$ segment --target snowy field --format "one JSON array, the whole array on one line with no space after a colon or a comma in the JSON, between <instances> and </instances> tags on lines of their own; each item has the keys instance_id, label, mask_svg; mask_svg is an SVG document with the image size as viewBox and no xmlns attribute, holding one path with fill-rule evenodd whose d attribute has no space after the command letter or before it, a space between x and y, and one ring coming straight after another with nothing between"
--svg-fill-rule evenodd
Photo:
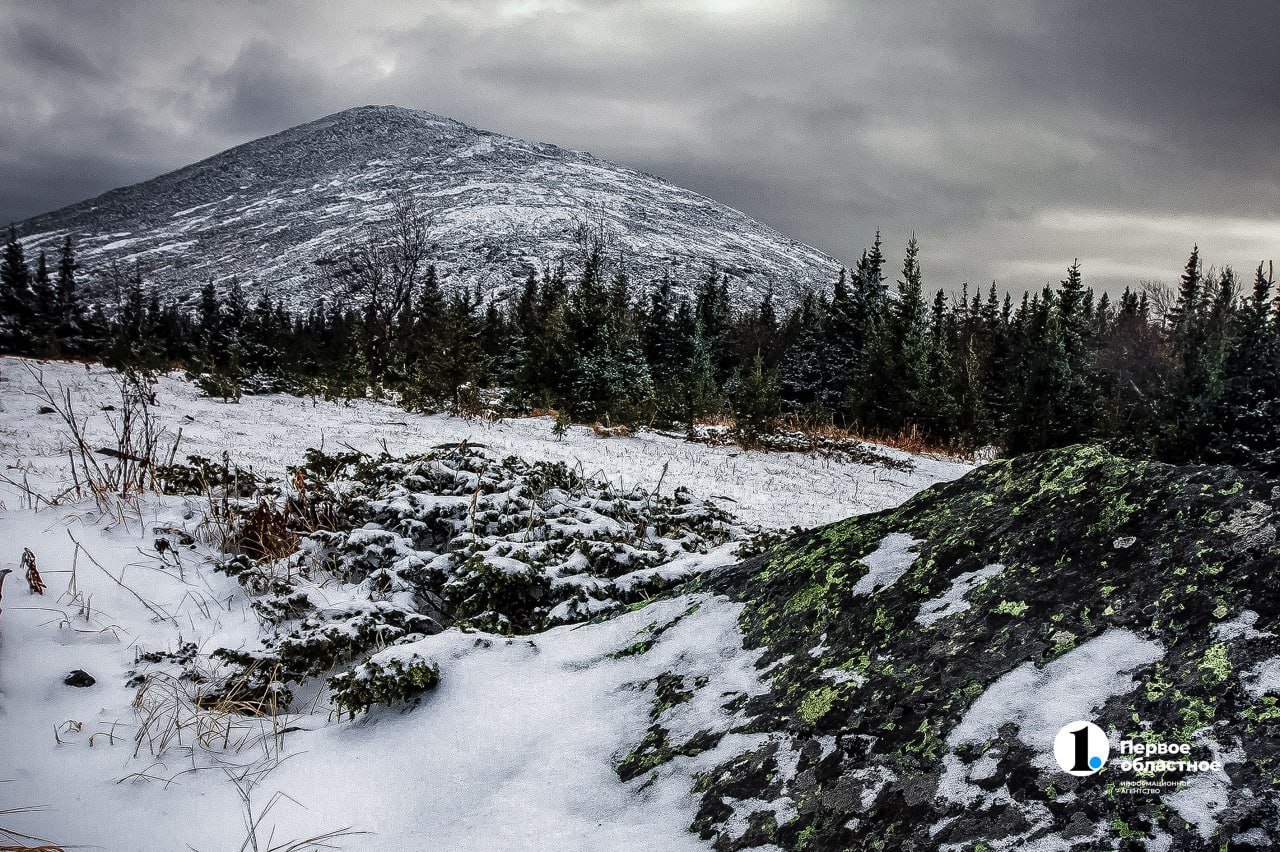
<instances>
[{"instance_id":1,"label":"snowy field","mask_svg":"<svg viewBox=\"0 0 1280 852\"><path fill-rule=\"evenodd\" d=\"M613 767L649 726L653 678L667 671L710 680L712 695L756 692L755 655L742 651L734 604L700 595L663 600L603 622L562 627L515 639L450 629L417 644L441 665L441 683L415 709L380 711L339 722L320 701L273 723L200 711L178 687L128 685L143 653L194 644L200 650L256 642L262 628L240 584L206 565L212 555L199 499L150 495L106 513L90 501L32 509L23 488L0 486L0 569L11 568L0 609L0 809L35 805L42 810L0 817L0 826L58 842L111 850L246 849L247 817L257 819L259 848L306 849L291 842L347 827L362 833L333 839L335 848L430 850L596 849L703 849L686 828L695 816L690 777L751 744L732 734L711 751L670 761L654 778L620 782ZM648 432L632 438L600 438L578 426L558 440L546 418L490 423L408 413L368 401L348 405L283 396L247 397L237 406L203 398L186 382L171 376L160 382L156 412L172 435L182 430L181 456L230 457L262 474L281 476L310 447L417 453L465 439L496 454L563 462L625 486L687 487L698 497L714 499L745 522L768 527L809 526L898 504L924 486L964 474L967 464L917 457L913 471L891 471L794 454L770 454L692 444ZM39 415L33 375L17 359L0 359L0 473L48 497L68 487L68 439L56 415ZM91 420L88 433L109 444L111 405L119 399L110 372L75 365L40 365L47 386L64 386ZM731 711L695 701L681 709L672 727L728 729ZM49 588L44 597L30 594L18 565L24 548L32 549ZM156 552L156 528L187 533L198 545L180 555ZM613 656L654 623L672 623L644 654ZM94 685L77 689L62 682L75 669L94 676Z\"/></svg>"},{"instance_id":2,"label":"snowy field","mask_svg":"<svg viewBox=\"0 0 1280 852\"><path fill-rule=\"evenodd\" d=\"M953 461L914 456L884 447L885 455L914 461L914 471L893 471L794 453L747 452L732 446L710 447L644 431L631 438L599 438L589 427L572 426L562 440L553 437L551 418L519 418L493 423L444 415L416 415L386 404L359 400L348 404L281 395L246 397L237 405L211 399L176 375L159 381L157 416L172 434L182 429L180 456L196 453L216 460L227 451L237 463L266 475L283 476L285 466L299 463L310 446L335 451L345 447L375 453L385 448L394 455L424 452L435 446L467 441L499 456L514 454L531 461L561 461L623 485L655 486L661 476L664 490L684 485L700 498L724 497L723 506L745 522L769 527L812 526L897 505L926 486L963 475L971 466ZM65 439L54 415L36 415L40 401L28 395L36 383L18 358L0 358L0 455L6 466L19 463L34 482L62 482L66 475ZM46 385L68 387L80 398L99 402L84 409L94 414L89 431L109 437L109 419L96 408L119 401L111 371L79 365L29 362L43 373Z\"/></svg>"}]
</instances>

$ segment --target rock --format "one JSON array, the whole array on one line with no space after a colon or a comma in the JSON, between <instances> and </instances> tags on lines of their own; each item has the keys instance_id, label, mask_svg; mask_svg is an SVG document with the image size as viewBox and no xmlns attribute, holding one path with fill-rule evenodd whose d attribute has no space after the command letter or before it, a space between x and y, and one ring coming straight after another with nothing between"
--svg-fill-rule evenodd
<instances>
[{"instance_id":1,"label":"rock","mask_svg":"<svg viewBox=\"0 0 1280 852\"><path fill-rule=\"evenodd\" d=\"M1280 588L1273 483L1253 473L1220 466L1175 466L1118 457L1099 447L1078 446L989 462L956 482L937 485L892 511L856 517L782 540L760 557L705 575L701 585L744 604L739 621L747 648L763 648L762 662L789 661L767 672L767 694L753 696L751 732L767 736L781 754L815 738L833 744L829 774L797 767L753 765L749 753L732 755L697 778L704 816L783 798L813 803L780 821L772 843L786 849L1145 848L1141 838L1167 838L1170 849L1216 850L1256 826L1258 839L1280 830L1280 692L1266 673L1280 669ZM1198 819L1187 823L1165 794L1111 795L1108 786L1129 776L1108 763L1104 775L1074 777L1058 767L1052 748L1055 730L1074 719L1090 719L1114 738L1189 744L1197 761L1230 753L1230 773L1201 784L1207 795L1177 803ZM862 596L851 592L868 571L862 560L894 535L917 538L916 559L892 585ZM921 607L946 595L959 578L997 562L1007 568L962 592L967 606L928 624L917 621ZM697 825L717 850L742 850L741 834L703 818ZM834 685L822 674L842 667L860 676ZM893 778L877 795L865 780ZM1187 773L1157 776L1174 786ZM1046 701L1018 701L1032 692Z\"/></svg>"},{"instance_id":2,"label":"rock","mask_svg":"<svg viewBox=\"0 0 1280 852\"><path fill-rule=\"evenodd\" d=\"M93 686L96 682L95 678L83 670L77 669L69 673L64 679L64 684L74 687L81 688L85 688Z\"/></svg>"}]
</instances>

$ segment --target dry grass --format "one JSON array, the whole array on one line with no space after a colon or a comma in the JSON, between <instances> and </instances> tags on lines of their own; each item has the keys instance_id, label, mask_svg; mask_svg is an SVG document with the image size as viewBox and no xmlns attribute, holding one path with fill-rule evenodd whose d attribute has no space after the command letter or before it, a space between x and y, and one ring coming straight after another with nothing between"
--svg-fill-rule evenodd
<instances>
[{"instance_id":1,"label":"dry grass","mask_svg":"<svg viewBox=\"0 0 1280 852\"><path fill-rule=\"evenodd\" d=\"M94 497L102 511L122 518L134 497L147 490L155 490L157 469L173 461L182 437L181 429L176 436L169 436L154 415L155 394L150 376L134 372L120 373L116 379L119 403L102 409L107 414L112 437L105 446L95 446L88 433L89 415L81 410L71 389L59 384L50 387L39 367L27 360L23 364L37 387L27 392L62 421L69 443L66 449L72 483L52 498L34 494L25 480L20 483L5 477L8 482L21 490L36 509L41 501L53 506L68 498Z\"/></svg>"},{"instance_id":2,"label":"dry grass","mask_svg":"<svg viewBox=\"0 0 1280 852\"><path fill-rule=\"evenodd\" d=\"M238 852L313 852L317 849L338 849L337 840L362 834L348 825L347 828L333 829L305 838L290 840L275 840L275 829L266 830L265 823L275 806L284 801L290 801L301 807L301 803L287 793L275 792L260 810L253 803L253 789L262 782L262 776L245 773L236 775L228 774L239 796L244 824L244 840Z\"/></svg>"},{"instance_id":3,"label":"dry grass","mask_svg":"<svg viewBox=\"0 0 1280 852\"><path fill-rule=\"evenodd\" d=\"M280 840L275 839L275 829L267 827L266 823L273 809L283 801L288 801L303 807L297 800L281 791L275 792L262 807L256 807L253 796L255 790L278 763L260 767L249 767L235 773L227 771L228 778L236 789L240 801L246 836L238 852L313 852L343 848L336 843L345 838L366 834L350 826L321 832L302 839Z\"/></svg>"},{"instance_id":4,"label":"dry grass","mask_svg":"<svg viewBox=\"0 0 1280 852\"><path fill-rule=\"evenodd\" d=\"M12 829L0 823L0 852L66 852L70 847L42 838ZM14 807L0 808L0 819L5 819L12 816L38 812L45 809L41 807L25 806L27 807Z\"/></svg>"},{"instance_id":5,"label":"dry grass","mask_svg":"<svg viewBox=\"0 0 1280 852\"><path fill-rule=\"evenodd\" d=\"M912 454L938 456L950 458L969 458L972 454L961 449L953 444L930 439L914 425L897 432L867 432L840 426L830 420L797 414L790 414L780 420L779 430L798 432L812 438L836 441L854 441L878 444ZM726 423L723 417L715 425L733 425L731 419Z\"/></svg>"},{"instance_id":6,"label":"dry grass","mask_svg":"<svg viewBox=\"0 0 1280 852\"><path fill-rule=\"evenodd\" d=\"M916 426L913 425L896 433L873 433L866 435L852 435L855 439L880 444L895 449L914 454L966 459L971 458L972 454L952 444L931 439L920 432Z\"/></svg>"},{"instance_id":7,"label":"dry grass","mask_svg":"<svg viewBox=\"0 0 1280 852\"><path fill-rule=\"evenodd\" d=\"M176 750L190 757L196 752L238 753L250 747L263 746L265 757L279 758L285 734L284 718L271 687L278 682L278 665L274 671L259 671L252 666L230 678L203 673L180 677L161 671L149 673L137 690L132 706L138 726L134 737L136 758L145 750L153 757L161 758ZM265 690L249 685L265 674Z\"/></svg>"},{"instance_id":8,"label":"dry grass","mask_svg":"<svg viewBox=\"0 0 1280 852\"><path fill-rule=\"evenodd\" d=\"M594 433L598 437L608 438L617 437L629 437L632 431L625 425L608 426L595 421L591 427Z\"/></svg>"}]
</instances>

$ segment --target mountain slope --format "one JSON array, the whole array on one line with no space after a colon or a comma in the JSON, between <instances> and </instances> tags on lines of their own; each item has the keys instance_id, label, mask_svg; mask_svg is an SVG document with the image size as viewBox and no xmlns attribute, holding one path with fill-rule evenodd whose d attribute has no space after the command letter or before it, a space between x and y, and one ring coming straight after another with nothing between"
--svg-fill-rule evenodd
<instances>
[{"instance_id":1,"label":"mountain slope","mask_svg":"<svg viewBox=\"0 0 1280 852\"><path fill-rule=\"evenodd\" d=\"M51 247L70 232L88 268L102 270L110 263L141 264L149 280L184 294L211 279L224 283L234 276L299 302L323 291L316 259L363 235L365 224L388 217L396 198L410 192L429 218L440 271L457 282L499 293L544 264L580 258L586 233L603 231L613 257L624 256L633 279L650 280L668 269L685 286L703 276L712 257L725 265L738 299L755 299L772 285L786 302L801 290L831 281L838 262L757 222L742 213L660 179L578 152L489 133L434 114L383 105L350 109L226 151L180 170L21 222L18 231L30 247Z\"/></svg>"}]
</instances>

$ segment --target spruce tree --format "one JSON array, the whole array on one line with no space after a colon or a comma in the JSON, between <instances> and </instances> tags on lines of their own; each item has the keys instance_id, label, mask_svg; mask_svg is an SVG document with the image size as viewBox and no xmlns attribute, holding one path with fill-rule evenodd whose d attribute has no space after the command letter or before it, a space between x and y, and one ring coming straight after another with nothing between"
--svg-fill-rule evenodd
<instances>
[{"instance_id":1,"label":"spruce tree","mask_svg":"<svg viewBox=\"0 0 1280 852\"><path fill-rule=\"evenodd\" d=\"M7 242L0 257L0 349L6 352L30 354L32 344L31 323L33 316L30 286L30 271L26 262L23 247L17 238L16 229L11 224Z\"/></svg>"},{"instance_id":2,"label":"spruce tree","mask_svg":"<svg viewBox=\"0 0 1280 852\"><path fill-rule=\"evenodd\" d=\"M31 281L31 318L29 328L34 352L47 356L57 355L59 351L56 336L58 321L56 299L56 293L48 265L46 253L42 250L38 255L35 272Z\"/></svg>"},{"instance_id":3,"label":"spruce tree","mask_svg":"<svg viewBox=\"0 0 1280 852\"><path fill-rule=\"evenodd\" d=\"M71 238L68 234L60 248L56 279L56 304L57 324L55 332L63 351L72 355L84 353L94 343L87 338L86 318L77 285L76 273L78 268Z\"/></svg>"},{"instance_id":4,"label":"spruce tree","mask_svg":"<svg viewBox=\"0 0 1280 852\"><path fill-rule=\"evenodd\" d=\"M746 368L738 371L733 383L732 401L737 435L744 446L751 447L758 446L762 438L772 432L780 411L777 376L767 369L761 354L757 353Z\"/></svg>"}]
</instances>

